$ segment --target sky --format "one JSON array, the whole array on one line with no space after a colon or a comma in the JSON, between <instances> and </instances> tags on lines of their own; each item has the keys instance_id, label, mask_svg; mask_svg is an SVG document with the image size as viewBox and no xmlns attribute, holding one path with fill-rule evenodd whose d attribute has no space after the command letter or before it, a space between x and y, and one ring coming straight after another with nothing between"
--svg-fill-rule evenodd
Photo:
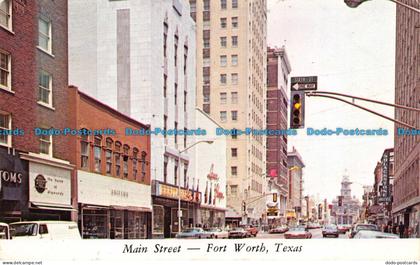
<instances>
[{"instance_id":1,"label":"sky","mask_svg":"<svg viewBox=\"0 0 420 265\"><path fill-rule=\"evenodd\" d=\"M395 47L395 4L389 1L379 0L369 1L354 9L347 7L343 0L268 0L268 45L280 47L284 45L292 68L291 76L318 76L318 90L335 92L370 98L391 103L394 103ZM317 196L321 199L326 198L330 201L339 194L343 174L347 172L352 182L352 194L357 196L360 200L363 193L363 185L373 185L373 171L385 148L393 147L393 123L384 119L341 102L317 97L306 97L305 106L305 126L317 129L340 127L350 129L388 129L389 136L306 136L306 129L300 129L297 136L288 137L289 151L294 145L301 155L306 166L304 170L304 194ZM368 107L391 117L395 116L393 108L364 102L356 100L355 103Z\"/></svg>"}]
</instances>

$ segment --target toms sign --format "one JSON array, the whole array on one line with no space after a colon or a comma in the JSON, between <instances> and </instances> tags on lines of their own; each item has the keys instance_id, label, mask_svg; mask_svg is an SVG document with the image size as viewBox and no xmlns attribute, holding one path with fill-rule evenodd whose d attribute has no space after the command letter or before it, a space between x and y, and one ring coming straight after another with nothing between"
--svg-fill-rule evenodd
<instances>
[{"instance_id":1,"label":"toms sign","mask_svg":"<svg viewBox=\"0 0 420 265\"><path fill-rule=\"evenodd\" d=\"M0 170L0 176L1 180L5 182L12 183L20 184L22 183L22 179L23 177L21 173L13 172L12 171Z\"/></svg>"}]
</instances>

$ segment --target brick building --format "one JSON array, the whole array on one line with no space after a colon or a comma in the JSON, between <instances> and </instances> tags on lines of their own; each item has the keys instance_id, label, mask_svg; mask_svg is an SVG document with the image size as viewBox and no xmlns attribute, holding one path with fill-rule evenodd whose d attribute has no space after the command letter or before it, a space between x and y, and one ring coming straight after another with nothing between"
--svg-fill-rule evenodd
<instances>
[{"instance_id":1,"label":"brick building","mask_svg":"<svg viewBox=\"0 0 420 265\"><path fill-rule=\"evenodd\" d=\"M70 161L76 165L77 177L77 193L79 216L79 225L83 238L105 238L118 239L151 238L151 214L152 210L151 201L150 157L151 155L150 136L132 135L126 134L126 128L135 131L146 130L151 128L131 118L81 92L75 87L70 87L69 100L70 104L69 113L70 120L69 127L75 130L75 135L68 137L72 140L67 151L72 155Z\"/></svg>"},{"instance_id":2,"label":"brick building","mask_svg":"<svg viewBox=\"0 0 420 265\"><path fill-rule=\"evenodd\" d=\"M270 135L267 136L266 153L266 171L269 177L268 186L269 191L278 194L279 202L277 206L279 214L272 212L268 219L279 219L279 221L284 222L286 217L286 212L288 196L288 188L289 184L287 162L287 136L286 131L288 127L287 117L288 107L288 99L286 94L288 82L288 76L291 71L291 67L284 47L280 48L268 48L267 55L267 129L278 130L284 130L284 134ZM268 205L272 202L268 202L266 207L273 208Z\"/></svg>"},{"instance_id":3,"label":"brick building","mask_svg":"<svg viewBox=\"0 0 420 265\"><path fill-rule=\"evenodd\" d=\"M3 0L0 5L0 169L1 173L0 219L7 222L23 220L53 219L68 220L76 217L72 206L75 202L71 197L71 172L73 167L68 161L69 155L67 151L68 138L50 133L40 134L38 128L46 132L52 128L60 129L66 126L68 76L67 29L67 1L21 1ZM60 185L51 185L56 182Z\"/></svg>"},{"instance_id":4,"label":"brick building","mask_svg":"<svg viewBox=\"0 0 420 265\"><path fill-rule=\"evenodd\" d=\"M394 138L395 160L395 178L394 182L393 207L394 222L402 222L410 233L410 237L420 237L420 135L405 135L401 134L402 127L396 124ZM412 11L404 7L397 5L396 18L396 45L395 104L398 104L416 108L420 108L420 14ZM420 113L401 109L395 109L395 118L411 125L418 129L420 128ZM419 8L420 5L414 1L408 1L410 5Z\"/></svg>"}]
</instances>

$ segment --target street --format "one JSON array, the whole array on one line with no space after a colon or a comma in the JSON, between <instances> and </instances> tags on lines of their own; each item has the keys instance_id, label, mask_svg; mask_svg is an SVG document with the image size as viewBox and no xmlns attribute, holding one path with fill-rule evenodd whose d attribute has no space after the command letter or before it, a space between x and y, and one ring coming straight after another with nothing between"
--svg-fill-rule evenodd
<instances>
[{"instance_id":1,"label":"street","mask_svg":"<svg viewBox=\"0 0 420 265\"><path fill-rule=\"evenodd\" d=\"M257 238L260 239L275 239L279 238L284 239L284 233L280 234L270 234L266 232L260 232L257 234ZM318 229L311 229L308 231L312 234L312 238L315 239L321 239L323 238L322 233L322 229L320 228ZM348 234L348 233L344 234L339 234L339 238L342 239L349 239ZM336 239L333 237L327 237L328 239L333 238L331 239ZM249 238L251 239L255 238L253 237Z\"/></svg>"}]
</instances>

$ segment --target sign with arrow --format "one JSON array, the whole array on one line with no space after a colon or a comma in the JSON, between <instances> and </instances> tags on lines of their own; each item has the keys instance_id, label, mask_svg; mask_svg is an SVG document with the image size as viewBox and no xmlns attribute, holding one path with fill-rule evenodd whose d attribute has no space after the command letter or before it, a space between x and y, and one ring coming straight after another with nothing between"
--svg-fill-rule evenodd
<instances>
[{"instance_id":1,"label":"sign with arrow","mask_svg":"<svg viewBox=\"0 0 420 265\"><path fill-rule=\"evenodd\" d=\"M291 90L295 91L310 90L317 90L317 76L308 76L306 77L291 77Z\"/></svg>"}]
</instances>

